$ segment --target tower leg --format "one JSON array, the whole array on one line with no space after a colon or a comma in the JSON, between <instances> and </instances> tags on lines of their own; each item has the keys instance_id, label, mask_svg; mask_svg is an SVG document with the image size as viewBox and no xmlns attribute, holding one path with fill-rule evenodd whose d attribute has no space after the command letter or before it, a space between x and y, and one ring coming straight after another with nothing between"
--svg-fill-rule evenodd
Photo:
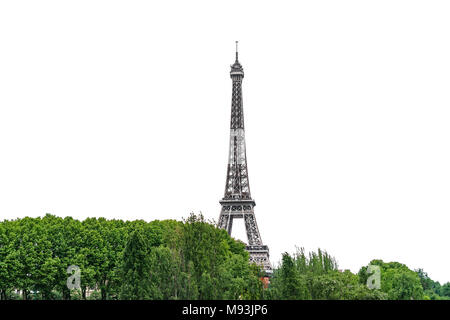
<instances>
[{"instance_id":1,"label":"tower leg","mask_svg":"<svg viewBox=\"0 0 450 320\"><path fill-rule=\"evenodd\" d=\"M224 229L228 231L228 216L222 213L221 212L218 223L218 228Z\"/></svg>"},{"instance_id":2,"label":"tower leg","mask_svg":"<svg viewBox=\"0 0 450 320\"><path fill-rule=\"evenodd\" d=\"M255 263L261 266L265 273L270 276L272 271L269 256L269 250L267 246L263 245L252 206L246 206L238 204L238 205L235 204L231 206L223 206L219 218L218 227L226 230L230 236L232 232L233 219L238 218L243 218L244 220L248 242L246 249L249 253L249 259L250 263Z\"/></svg>"},{"instance_id":3,"label":"tower leg","mask_svg":"<svg viewBox=\"0 0 450 320\"><path fill-rule=\"evenodd\" d=\"M249 245L261 245L262 241L260 236L255 217L253 213L247 213L249 214L244 214L244 218L247 236Z\"/></svg>"}]
</instances>

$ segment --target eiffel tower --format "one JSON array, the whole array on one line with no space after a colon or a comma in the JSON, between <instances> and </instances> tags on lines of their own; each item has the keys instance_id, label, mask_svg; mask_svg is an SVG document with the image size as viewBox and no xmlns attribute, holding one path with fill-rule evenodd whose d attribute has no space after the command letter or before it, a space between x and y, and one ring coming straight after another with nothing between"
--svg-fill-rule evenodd
<instances>
[{"instance_id":1,"label":"eiffel tower","mask_svg":"<svg viewBox=\"0 0 450 320\"><path fill-rule=\"evenodd\" d=\"M225 229L231 235L233 223L233 219L240 218L244 219L248 242L246 248L250 256L250 262L261 265L266 274L270 275L272 270L269 258L269 250L267 245L263 245L254 213L255 201L251 198L247 166L243 108L242 89L242 82L244 75L243 69L238 59L238 43L236 40L236 58L235 62L231 67L230 75L232 80L232 96L231 115L230 132L229 155L225 191L223 199L220 201L221 207L221 211L218 224L218 227Z\"/></svg>"}]
</instances>

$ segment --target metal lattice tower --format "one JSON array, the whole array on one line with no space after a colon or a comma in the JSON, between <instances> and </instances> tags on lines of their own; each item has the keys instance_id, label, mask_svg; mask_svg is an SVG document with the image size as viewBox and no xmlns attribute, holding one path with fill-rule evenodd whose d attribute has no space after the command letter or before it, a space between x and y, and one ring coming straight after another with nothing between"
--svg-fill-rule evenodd
<instances>
[{"instance_id":1,"label":"metal lattice tower","mask_svg":"<svg viewBox=\"0 0 450 320\"><path fill-rule=\"evenodd\" d=\"M229 153L226 182L224 197L220 202L222 206L218 224L219 227L225 229L231 236L233 221L236 218L243 218L247 234L248 244L246 248L250 255L250 261L261 265L267 274L271 274L272 270L269 258L269 250L267 246L263 245L254 214L255 201L251 198L247 166L245 140L244 121L242 91L242 81L244 77L244 72L242 67L238 60L237 40L236 43L236 58L235 62L231 67L230 75L232 80L232 99L231 112L230 135Z\"/></svg>"}]
</instances>

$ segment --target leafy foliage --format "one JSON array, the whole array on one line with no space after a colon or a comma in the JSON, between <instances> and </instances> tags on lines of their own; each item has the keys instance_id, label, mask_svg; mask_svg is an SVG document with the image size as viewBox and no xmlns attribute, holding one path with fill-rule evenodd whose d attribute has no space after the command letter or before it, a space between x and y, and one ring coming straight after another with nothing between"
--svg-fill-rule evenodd
<instances>
[{"instance_id":1,"label":"leafy foliage","mask_svg":"<svg viewBox=\"0 0 450 320\"><path fill-rule=\"evenodd\" d=\"M442 286L438 281L433 281L423 269L419 269L415 271L419 277L422 287L424 291L424 299L429 300L450 300L450 282L448 282Z\"/></svg>"},{"instance_id":2,"label":"leafy foliage","mask_svg":"<svg viewBox=\"0 0 450 320\"><path fill-rule=\"evenodd\" d=\"M424 299L424 292L421 281L417 273L409 269L406 265L396 262L392 262L386 263L381 260L373 260L369 263L380 267L381 275L381 291L387 294L389 300L413 300ZM367 267L362 267L358 273L360 278L361 283L366 283L368 276L367 271Z\"/></svg>"},{"instance_id":3,"label":"leafy foliage","mask_svg":"<svg viewBox=\"0 0 450 320\"><path fill-rule=\"evenodd\" d=\"M340 271L335 259L325 251L320 250L306 254L303 248L292 255L284 252L280 265L275 269L268 288L264 288L262 270L256 265L248 263L249 256L244 243L230 237L225 230L219 229L202 217L191 214L184 222L170 220L146 222L142 220L128 221L91 218L80 221L70 217L62 218L48 214L41 218L26 218L0 222L0 299L211 299L450 299L450 282L442 285L430 279L423 270L412 271L398 262L384 263L381 259L370 262L381 267L381 290L371 290L366 286L367 276L365 267L356 275L347 270ZM81 289L69 290L66 285L68 276L66 270L71 264L81 268Z\"/></svg>"},{"instance_id":4,"label":"leafy foliage","mask_svg":"<svg viewBox=\"0 0 450 320\"><path fill-rule=\"evenodd\" d=\"M259 275L259 268L248 264L248 254L243 243L232 239L224 230L218 229L199 216L191 215L184 223L172 220L146 222L141 220L131 221L112 220L89 218L81 222L70 217L62 218L47 214L44 218L25 218L0 223L0 299L10 299L17 298L17 292L21 293L23 299L223 299L257 299L262 297L263 288ZM69 290L66 285L68 275L65 270L71 265L78 265L81 270L81 290Z\"/></svg>"},{"instance_id":5,"label":"leafy foliage","mask_svg":"<svg viewBox=\"0 0 450 320\"><path fill-rule=\"evenodd\" d=\"M326 252L319 249L317 252L311 252L307 256L303 249L298 249L296 253L292 256L288 253L284 253L282 259L281 266L275 271L267 294L273 299L321 299L345 300L356 299L385 299L386 295L377 290L370 290L364 285L360 283L358 277L347 270L343 272L339 271L336 260Z\"/></svg>"},{"instance_id":6,"label":"leafy foliage","mask_svg":"<svg viewBox=\"0 0 450 320\"><path fill-rule=\"evenodd\" d=\"M149 275L152 270L150 250L147 243L137 229L131 235L128 241L124 252L121 278L123 282L121 288L120 297L123 299L150 299L153 295L153 288L150 281Z\"/></svg>"}]
</instances>

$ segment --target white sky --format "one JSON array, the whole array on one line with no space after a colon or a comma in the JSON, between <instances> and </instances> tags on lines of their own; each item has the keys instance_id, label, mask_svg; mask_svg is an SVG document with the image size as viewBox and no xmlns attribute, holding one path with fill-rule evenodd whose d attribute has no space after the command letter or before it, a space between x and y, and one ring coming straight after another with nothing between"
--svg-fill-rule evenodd
<instances>
[{"instance_id":1,"label":"white sky","mask_svg":"<svg viewBox=\"0 0 450 320\"><path fill-rule=\"evenodd\" d=\"M336 257L341 268L356 271L374 258L405 263L411 268L424 268L434 280L450 281L449 223L450 203L450 43L450 1L159 1L1 1L0 6L0 219L52 214L83 219L91 216L127 219L180 219L195 211L217 221L225 185L231 97L230 65L234 60L234 40L240 40L240 59L244 67L244 107L251 192L257 204L255 211L263 240L270 247L272 263L278 262L283 251L293 252L296 245L311 250L321 247ZM243 234L236 220L237 238Z\"/></svg>"}]
</instances>

